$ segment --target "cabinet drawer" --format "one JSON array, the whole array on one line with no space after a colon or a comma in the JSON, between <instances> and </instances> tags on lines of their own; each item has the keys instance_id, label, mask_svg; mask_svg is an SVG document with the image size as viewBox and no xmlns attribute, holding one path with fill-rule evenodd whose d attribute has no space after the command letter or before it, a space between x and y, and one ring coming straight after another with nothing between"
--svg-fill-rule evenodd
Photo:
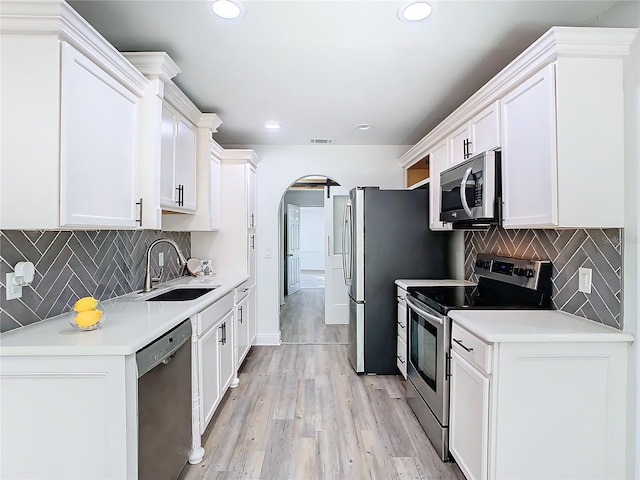
<instances>
[{"instance_id":1,"label":"cabinet drawer","mask_svg":"<svg viewBox=\"0 0 640 480\"><path fill-rule=\"evenodd\" d=\"M397 337L397 366L400 371L405 379L407 378L407 369L406 365L407 351L406 343L399 337Z\"/></svg>"},{"instance_id":2,"label":"cabinet drawer","mask_svg":"<svg viewBox=\"0 0 640 480\"><path fill-rule=\"evenodd\" d=\"M402 339L406 344L407 340L407 314L406 307L402 304L399 303L397 307L397 333L398 337Z\"/></svg>"},{"instance_id":3,"label":"cabinet drawer","mask_svg":"<svg viewBox=\"0 0 640 480\"><path fill-rule=\"evenodd\" d=\"M236 294L235 303L237 304L241 302L248 294L250 286L249 285L249 281L245 281L240 285L236 288Z\"/></svg>"},{"instance_id":4,"label":"cabinet drawer","mask_svg":"<svg viewBox=\"0 0 640 480\"><path fill-rule=\"evenodd\" d=\"M454 322L452 326L451 344L453 350L470 363L486 373L491 373L492 353L492 346L484 342Z\"/></svg>"},{"instance_id":5,"label":"cabinet drawer","mask_svg":"<svg viewBox=\"0 0 640 480\"><path fill-rule=\"evenodd\" d=\"M225 314L233 308L234 302L233 293L230 292L210 306L198 314L197 319L197 335L200 336L203 334L216 323L223 318Z\"/></svg>"}]
</instances>

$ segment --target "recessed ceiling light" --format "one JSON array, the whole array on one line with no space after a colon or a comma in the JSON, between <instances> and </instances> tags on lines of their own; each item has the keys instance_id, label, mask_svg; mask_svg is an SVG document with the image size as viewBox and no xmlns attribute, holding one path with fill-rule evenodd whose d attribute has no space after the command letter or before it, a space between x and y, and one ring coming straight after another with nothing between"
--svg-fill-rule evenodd
<instances>
[{"instance_id":1,"label":"recessed ceiling light","mask_svg":"<svg viewBox=\"0 0 640 480\"><path fill-rule=\"evenodd\" d=\"M415 22L423 20L432 14L433 10L432 4L425 1L411 1L411 2L403 4L398 11L398 17L401 21L410 22Z\"/></svg>"},{"instance_id":2,"label":"recessed ceiling light","mask_svg":"<svg viewBox=\"0 0 640 480\"><path fill-rule=\"evenodd\" d=\"M282 125L276 122L267 122L265 125L265 129L273 131L278 130L282 128Z\"/></svg>"},{"instance_id":3,"label":"recessed ceiling light","mask_svg":"<svg viewBox=\"0 0 640 480\"><path fill-rule=\"evenodd\" d=\"M239 1L235 0L215 0L212 4L212 9L215 14L220 17L224 19L236 19L240 17L244 14L244 7Z\"/></svg>"},{"instance_id":4,"label":"recessed ceiling light","mask_svg":"<svg viewBox=\"0 0 640 480\"><path fill-rule=\"evenodd\" d=\"M369 124L363 123L364 124L359 124L354 127L358 130L365 131L370 129L373 127Z\"/></svg>"}]
</instances>

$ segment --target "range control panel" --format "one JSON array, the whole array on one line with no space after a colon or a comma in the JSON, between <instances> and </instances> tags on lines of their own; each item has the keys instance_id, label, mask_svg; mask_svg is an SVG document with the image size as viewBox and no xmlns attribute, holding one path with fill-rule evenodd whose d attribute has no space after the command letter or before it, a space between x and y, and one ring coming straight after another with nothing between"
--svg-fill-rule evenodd
<instances>
[{"instance_id":1,"label":"range control panel","mask_svg":"<svg viewBox=\"0 0 640 480\"><path fill-rule=\"evenodd\" d=\"M481 253L477 255L474 271L478 276L485 277L528 288L537 289L542 276L546 278L551 276L551 262L547 260L533 260L510 257L504 257L488 254Z\"/></svg>"}]
</instances>

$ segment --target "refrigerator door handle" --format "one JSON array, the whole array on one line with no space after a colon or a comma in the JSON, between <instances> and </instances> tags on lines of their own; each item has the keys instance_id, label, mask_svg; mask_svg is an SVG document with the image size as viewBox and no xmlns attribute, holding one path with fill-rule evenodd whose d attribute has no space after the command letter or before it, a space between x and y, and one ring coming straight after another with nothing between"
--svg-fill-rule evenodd
<instances>
[{"instance_id":1,"label":"refrigerator door handle","mask_svg":"<svg viewBox=\"0 0 640 480\"><path fill-rule=\"evenodd\" d=\"M346 287L350 285L350 262L347 261L347 229L350 224L350 217L351 207L348 201L345 203L345 207L343 221L342 244L343 275Z\"/></svg>"}]
</instances>

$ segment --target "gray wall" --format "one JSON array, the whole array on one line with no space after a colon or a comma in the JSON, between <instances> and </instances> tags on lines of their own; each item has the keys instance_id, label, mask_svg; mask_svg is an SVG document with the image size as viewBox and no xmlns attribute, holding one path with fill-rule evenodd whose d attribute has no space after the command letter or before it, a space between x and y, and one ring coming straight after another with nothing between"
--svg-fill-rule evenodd
<instances>
[{"instance_id":1,"label":"gray wall","mask_svg":"<svg viewBox=\"0 0 640 480\"><path fill-rule=\"evenodd\" d=\"M39 321L69 311L78 298L90 296L103 300L133 292L142 288L144 279L144 256L147 246L157 238L166 237L176 241L186 257L190 256L191 234L154 231L116 231L112 230L94 231L28 231L6 230L0 232L0 331L3 332ZM16 262L29 261L35 265L36 272L33 284L22 289L22 298L6 301L6 273L12 272ZM156 273L158 252L164 252L165 264L163 282L183 275L183 269L179 267L174 249L165 243L153 248L152 264Z\"/></svg>"},{"instance_id":2,"label":"gray wall","mask_svg":"<svg viewBox=\"0 0 640 480\"><path fill-rule=\"evenodd\" d=\"M532 259L550 260L553 264L552 289L552 297L554 308L587 318L619 329L623 328L621 312L621 276L622 264L621 245L622 229L604 229L530 230L524 229L506 230L496 226L485 232L471 231L465 232L465 278L476 281L473 269L477 253L488 253ZM592 294L586 294L578 291L578 267L592 268Z\"/></svg>"}]
</instances>

